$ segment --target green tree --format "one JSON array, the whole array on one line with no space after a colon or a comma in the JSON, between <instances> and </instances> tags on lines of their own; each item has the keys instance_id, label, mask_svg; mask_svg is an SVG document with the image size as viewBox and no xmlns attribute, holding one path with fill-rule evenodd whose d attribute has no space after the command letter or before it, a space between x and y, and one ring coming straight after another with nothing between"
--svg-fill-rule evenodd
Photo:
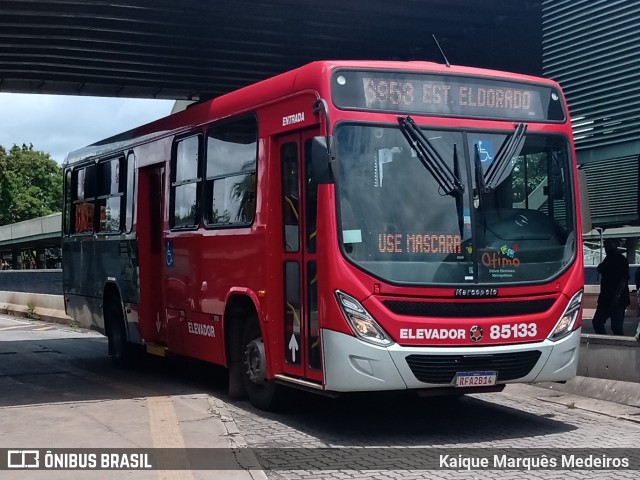
<instances>
[{"instance_id":1,"label":"green tree","mask_svg":"<svg viewBox=\"0 0 640 480\"><path fill-rule=\"evenodd\" d=\"M547 180L547 155L543 152L517 157L513 165L513 173L512 180L514 196L514 201L519 202L524 201L526 197L530 195L543 181ZM527 185L525 187L525 170L526 172Z\"/></svg>"},{"instance_id":2,"label":"green tree","mask_svg":"<svg viewBox=\"0 0 640 480\"><path fill-rule=\"evenodd\" d=\"M61 211L63 199L62 193L63 177L62 167L46 153L34 150L32 144L20 146L15 145L8 151L0 145L0 225L5 225L55 213Z\"/></svg>"}]
</instances>

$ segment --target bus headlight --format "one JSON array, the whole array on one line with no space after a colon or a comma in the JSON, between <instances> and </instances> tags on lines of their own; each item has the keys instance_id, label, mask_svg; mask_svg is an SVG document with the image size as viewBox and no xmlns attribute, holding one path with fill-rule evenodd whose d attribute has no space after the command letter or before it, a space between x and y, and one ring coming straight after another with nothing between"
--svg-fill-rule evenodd
<instances>
[{"instance_id":1,"label":"bus headlight","mask_svg":"<svg viewBox=\"0 0 640 480\"><path fill-rule=\"evenodd\" d=\"M556 341L566 336L572 331L578 317L582 303L583 291L579 290L572 298L560 319L551 333L548 338L553 341Z\"/></svg>"},{"instance_id":2,"label":"bus headlight","mask_svg":"<svg viewBox=\"0 0 640 480\"><path fill-rule=\"evenodd\" d=\"M343 313L355 335L359 338L367 342L380 346L388 346L394 342L383 329L364 308L356 299L340 291L336 291L335 293Z\"/></svg>"}]
</instances>

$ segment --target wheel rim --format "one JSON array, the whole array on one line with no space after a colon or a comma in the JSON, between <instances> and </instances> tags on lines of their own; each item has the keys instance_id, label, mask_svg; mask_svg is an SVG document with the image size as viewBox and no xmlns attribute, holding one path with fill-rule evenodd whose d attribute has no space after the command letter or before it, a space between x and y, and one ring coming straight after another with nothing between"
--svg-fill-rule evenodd
<instances>
[{"instance_id":1,"label":"wheel rim","mask_svg":"<svg viewBox=\"0 0 640 480\"><path fill-rule=\"evenodd\" d=\"M245 353L245 360L246 374L251 382L258 385L264 385L266 377L266 361L264 348L264 344L261 337L250 342L247 346Z\"/></svg>"}]
</instances>

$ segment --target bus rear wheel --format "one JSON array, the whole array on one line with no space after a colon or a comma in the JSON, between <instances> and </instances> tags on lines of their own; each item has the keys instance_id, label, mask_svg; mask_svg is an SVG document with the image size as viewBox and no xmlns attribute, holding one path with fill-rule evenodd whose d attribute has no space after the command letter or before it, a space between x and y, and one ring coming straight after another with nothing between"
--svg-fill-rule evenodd
<instances>
[{"instance_id":1,"label":"bus rear wheel","mask_svg":"<svg viewBox=\"0 0 640 480\"><path fill-rule=\"evenodd\" d=\"M243 354L243 381L250 403L258 409L270 411L276 410L282 406L282 387L273 381L267 379L265 348L257 318L252 318L245 326L242 338Z\"/></svg>"},{"instance_id":2,"label":"bus rear wheel","mask_svg":"<svg viewBox=\"0 0 640 480\"><path fill-rule=\"evenodd\" d=\"M134 362L134 353L132 347L128 342L125 327L125 323L124 315L120 306L117 302L112 301L108 305L105 313L108 321L108 328L107 332L108 342L108 350L116 367L124 369L132 366Z\"/></svg>"}]
</instances>

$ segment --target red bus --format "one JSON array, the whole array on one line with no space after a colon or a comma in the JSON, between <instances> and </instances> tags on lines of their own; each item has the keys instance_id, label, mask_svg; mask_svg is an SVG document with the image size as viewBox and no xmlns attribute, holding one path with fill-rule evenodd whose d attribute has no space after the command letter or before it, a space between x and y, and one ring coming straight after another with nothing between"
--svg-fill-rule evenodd
<instances>
[{"instance_id":1,"label":"red bus","mask_svg":"<svg viewBox=\"0 0 640 480\"><path fill-rule=\"evenodd\" d=\"M217 98L71 153L65 163L65 205L63 219L63 271L67 313L85 326L106 334L110 354L118 365L130 363L136 344L157 355L178 354L228 367L231 396L247 395L253 404L264 409L276 405L285 386L325 393L413 390L421 394L456 394L500 390L512 382L564 381L576 375L582 310L583 262L576 162L567 105L558 84L543 78L424 62L318 61Z\"/></svg>"}]
</instances>

